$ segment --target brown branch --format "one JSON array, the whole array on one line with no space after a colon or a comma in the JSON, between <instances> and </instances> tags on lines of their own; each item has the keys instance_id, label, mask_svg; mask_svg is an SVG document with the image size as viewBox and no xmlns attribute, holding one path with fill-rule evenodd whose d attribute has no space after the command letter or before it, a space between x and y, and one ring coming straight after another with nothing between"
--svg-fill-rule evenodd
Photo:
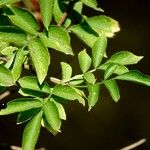
<instances>
[{"instance_id":1,"label":"brown branch","mask_svg":"<svg viewBox=\"0 0 150 150\"><path fill-rule=\"evenodd\" d=\"M121 150L130 150L135 148L141 145L146 142L146 139L144 138L132 144L120 149Z\"/></svg>"},{"instance_id":2,"label":"brown branch","mask_svg":"<svg viewBox=\"0 0 150 150\"><path fill-rule=\"evenodd\" d=\"M5 91L4 93L0 94L0 101L4 99L10 95L11 93L11 91Z\"/></svg>"},{"instance_id":3,"label":"brown branch","mask_svg":"<svg viewBox=\"0 0 150 150\"><path fill-rule=\"evenodd\" d=\"M0 61L3 61L7 62L8 60L8 59L4 57L0 57Z\"/></svg>"}]
</instances>

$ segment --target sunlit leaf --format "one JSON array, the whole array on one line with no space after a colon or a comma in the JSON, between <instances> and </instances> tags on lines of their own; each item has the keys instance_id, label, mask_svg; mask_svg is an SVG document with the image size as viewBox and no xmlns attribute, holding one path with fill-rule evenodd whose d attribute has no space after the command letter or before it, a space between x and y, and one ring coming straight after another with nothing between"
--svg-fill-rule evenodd
<instances>
[{"instance_id":1,"label":"sunlit leaf","mask_svg":"<svg viewBox=\"0 0 150 150\"><path fill-rule=\"evenodd\" d=\"M1 110L0 113L0 115L6 115L19 112L25 111L33 108L37 108L42 106L42 102L40 100L31 98L18 98L20 99L16 99L11 101L7 103L7 107L6 108Z\"/></svg>"},{"instance_id":2,"label":"sunlit leaf","mask_svg":"<svg viewBox=\"0 0 150 150\"><path fill-rule=\"evenodd\" d=\"M104 75L104 79L106 79L110 77L115 71L116 70L118 65L114 63L111 63L107 68L105 71Z\"/></svg>"},{"instance_id":3,"label":"sunlit leaf","mask_svg":"<svg viewBox=\"0 0 150 150\"><path fill-rule=\"evenodd\" d=\"M61 62L62 74L62 80L67 80L71 78L72 74L72 68L69 64L65 62Z\"/></svg>"},{"instance_id":4,"label":"sunlit leaf","mask_svg":"<svg viewBox=\"0 0 150 150\"><path fill-rule=\"evenodd\" d=\"M40 8L40 10L42 18L43 23L46 29L48 30L48 27L50 24L52 17L54 4L54 0L39 0Z\"/></svg>"},{"instance_id":5,"label":"sunlit leaf","mask_svg":"<svg viewBox=\"0 0 150 150\"><path fill-rule=\"evenodd\" d=\"M44 83L40 85L38 81L37 77L33 76L25 76L21 78L18 80L18 81L21 87L25 89L29 89L32 90L46 93L50 94L51 90L47 82L42 82Z\"/></svg>"},{"instance_id":6,"label":"sunlit leaf","mask_svg":"<svg viewBox=\"0 0 150 150\"><path fill-rule=\"evenodd\" d=\"M88 100L88 104L89 110L88 108L89 112L91 110L94 105L95 107L95 105L97 102L99 98L100 87L101 86L97 83L93 85L91 84L87 85L87 86L89 93Z\"/></svg>"},{"instance_id":7,"label":"sunlit leaf","mask_svg":"<svg viewBox=\"0 0 150 150\"><path fill-rule=\"evenodd\" d=\"M86 50L81 51L78 55L78 58L80 66L81 69L83 73L87 72L91 65L91 60L90 56L86 53Z\"/></svg>"},{"instance_id":8,"label":"sunlit leaf","mask_svg":"<svg viewBox=\"0 0 150 150\"><path fill-rule=\"evenodd\" d=\"M2 5L11 4L19 1L21 0L0 0L0 6Z\"/></svg>"},{"instance_id":9,"label":"sunlit leaf","mask_svg":"<svg viewBox=\"0 0 150 150\"><path fill-rule=\"evenodd\" d=\"M13 7L8 7L4 9L4 12L9 18L13 24L19 27L25 31L31 34L35 34L37 33L39 28L38 25L37 21L36 20L32 14L28 11L25 9L17 7L15 7L11 6Z\"/></svg>"},{"instance_id":10,"label":"sunlit leaf","mask_svg":"<svg viewBox=\"0 0 150 150\"><path fill-rule=\"evenodd\" d=\"M91 84L94 84L96 80L96 79L93 73L89 72L88 72L84 74L84 77L87 82Z\"/></svg>"},{"instance_id":11,"label":"sunlit leaf","mask_svg":"<svg viewBox=\"0 0 150 150\"><path fill-rule=\"evenodd\" d=\"M120 80L124 80L134 82L145 85L150 86L150 76L142 74L141 72L134 70L132 70L128 72L123 74L116 77L114 78Z\"/></svg>"},{"instance_id":12,"label":"sunlit leaf","mask_svg":"<svg viewBox=\"0 0 150 150\"><path fill-rule=\"evenodd\" d=\"M25 150L35 150L35 146L37 142L40 132L41 124L42 116L43 112L41 111L31 119L27 124L25 128L23 133L22 144L22 149Z\"/></svg>"},{"instance_id":13,"label":"sunlit leaf","mask_svg":"<svg viewBox=\"0 0 150 150\"><path fill-rule=\"evenodd\" d=\"M50 62L50 56L48 50L43 44L40 39L36 38L34 39L31 41L30 41L29 45L28 45L31 58L35 67L35 68L37 75L39 83L42 84L44 80L47 75L48 69Z\"/></svg>"},{"instance_id":14,"label":"sunlit leaf","mask_svg":"<svg viewBox=\"0 0 150 150\"><path fill-rule=\"evenodd\" d=\"M97 7L98 4L96 0L79 0L82 2L89 7L90 7L98 11L102 11L103 13L103 10L102 9Z\"/></svg>"},{"instance_id":15,"label":"sunlit leaf","mask_svg":"<svg viewBox=\"0 0 150 150\"><path fill-rule=\"evenodd\" d=\"M101 35L95 43L92 49L92 58L94 67L97 68L100 64L103 58L106 51L107 43L107 39L103 34L102 37Z\"/></svg>"},{"instance_id":16,"label":"sunlit leaf","mask_svg":"<svg viewBox=\"0 0 150 150\"><path fill-rule=\"evenodd\" d=\"M14 80L10 70L7 69L7 68L0 64L0 86L7 86L5 87L10 86L14 85Z\"/></svg>"},{"instance_id":17,"label":"sunlit leaf","mask_svg":"<svg viewBox=\"0 0 150 150\"><path fill-rule=\"evenodd\" d=\"M128 51L122 51L118 52L111 56L111 58L105 63L111 62L120 64L125 65L130 65L138 63L143 57L144 56L137 56Z\"/></svg>"},{"instance_id":18,"label":"sunlit leaf","mask_svg":"<svg viewBox=\"0 0 150 150\"><path fill-rule=\"evenodd\" d=\"M53 101L48 100L44 105L43 109L44 113L46 119L49 124L54 130L59 131L61 126L61 120L59 116L59 112L56 105Z\"/></svg>"},{"instance_id":19,"label":"sunlit leaf","mask_svg":"<svg viewBox=\"0 0 150 150\"><path fill-rule=\"evenodd\" d=\"M120 98L120 94L119 89L115 80L108 80L104 82L104 83L106 87L109 91L112 98L115 102L119 102L118 101Z\"/></svg>"},{"instance_id":20,"label":"sunlit leaf","mask_svg":"<svg viewBox=\"0 0 150 150\"><path fill-rule=\"evenodd\" d=\"M0 26L0 40L1 40L8 43L13 44L17 46L24 46L22 45L26 44L27 40L27 35L21 30L13 26Z\"/></svg>"}]
</instances>

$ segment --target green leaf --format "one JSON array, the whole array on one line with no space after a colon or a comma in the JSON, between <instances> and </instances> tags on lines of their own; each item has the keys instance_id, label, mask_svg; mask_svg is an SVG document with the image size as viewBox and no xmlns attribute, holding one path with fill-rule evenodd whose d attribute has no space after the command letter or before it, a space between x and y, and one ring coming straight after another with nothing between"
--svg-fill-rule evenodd
<instances>
[{"instance_id":1,"label":"green leaf","mask_svg":"<svg viewBox=\"0 0 150 150\"><path fill-rule=\"evenodd\" d=\"M55 136L60 132L62 131L57 131L52 128L47 121L44 115L42 122L42 126L44 127Z\"/></svg>"},{"instance_id":2,"label":"green leaf","mask_svg":"<svg viewBox=\"0 0 150 150\"><path fill-rule=\"evenodd\" d=\"M47 47L49 47L61 52L65 53L67 55L74 55L70 44L70 37L68 33L64 28L57 26L53 26L55 25L49 27L48 35L48 38L46 43Z\"/></svg>"},{"instance_id":3,"label":"green leaf","mask_svg":"<svg viewBox=\"0 0 150 150\"><path fill-rule=\"evenodd\" d=\"M81 69L83 73L87 72L91 65L91 60L90 56L86 53L86 50L81 51L78 55L78 58L80 66Z\"/></svg>"},{"instance_id":4,"label":"green leaf","mask_svg":"<svg viewBox=\"0 0 150 150\"><path fill-rule=\"evenodd\" d=\"M102 36L99 37L95 43L92 49L92 57L94 68L97 68L100 64L103 58L106 51L107 43L107 38L106 37L102 35Z\"/></svg>"},{"instance_id":5,"label":"green leaf","mask_svg":"<svg viewBox=\"0 0 150 150\"><path fill-rule=\"evenodd\" d=\"M44 105L43 109L44 113L46 119L49 124L54 130L59 131L61 126L61 120L59 116L59 112L56 105L53 101L48 100Z\"/></svg>"},{"instance_id":6,"label":"green leaf","mask_svg":"<svg viewBox=\"0 0 150 150\"><path fill-rule=\"evenodd\" d=\"M14 80L10 70L7 69L7 68L0 64L0 86L6 86L6 87L14 85Z\"/></svg>"},{"instance_id":7,"label":"green leaf","mask_svg":"<svg viewBox=\"0 0 150 150\"><path fill-rule=\"evenodd\" d=\"M111 63L107 68L105 71L104 76L105 81L107 78L108 78L114 73L117 68L118 65L114 63Z\"/></svg>"},{"instance_id":8,"label":"green leaf","mask_svg":"<svg viewBox=\"0 0 150 150\"><path fill-rule=\"evenodd\" d=\"M62 80L67 80L71 78L72 74L72 68L69 64L65 62L61 62L62 74Z\"/></svg>"},{"instance_id":9,"label":"green leaf","mask_svg":"<svg viewBox=\"0 0 150 150\"><path fill-rule=\"evenodd\" d=\"M35 34L37 33L39 29L38 24L36 20L32 14L28 11L25 9L17 7L8 7L4 9L5 16L6 15L7 15L13 24L19 27L25 31L31 34Z\"/></svg>"},{"instance_id":10,"label":"green leaf","mask_svg":"<svg viewBox=\"0 0 150 150\"><path fill-rule=\"evenodd\" d=\"M92 48L94 44L98 38L99 37L97 33L93 30L86 24L76 24L78 25L74 25L70 27L70 30L80 39L87 45Z\"/></svg>"},{"instance_id":11,"label":"green leaf","mask_svg":"<svg viewBox=\"0 0 150 150\"><path fill-rule=\"evenodd\" d=\"M51 89L48 84L47 82L42 82L44 83L40 85L38 81L37 77L33 76L25 76L21 78L18 80L18 81L21 87L25 89L29 89L32 90L46 93L50 94L51 93Z\"/></svg>"},{"instance_id":12,"label":"green leaf","mask_svg":"<svg viewBox=\"0 0 150 150\"><path fill-rule=\"evenodd\" d=\"M42 109L40 108L35 108L25 111L19 113L17 117L17 125L22 124L28 121L32 118L38 113L40 113L38 112Z\"/></svg>"},{"instance_id":13,"label":"green leaf","mask_svg":"<svg viewBox=\"0 0 150 150\"><path fill-rule=\"evenodd\" d=\"M62 104L59 103L54 100L53 102L54 102L58 110L60 119L65 120L66 120L66 115L64 107L63 108Z\"/></svg>"},{"instance_id":14,"label":"green leaf","mask_svg":"<svg viewBox=\"0 0 150 150\"><path fill-rule=\"evenodd\" d=\"M99 15L101 16L96 16L88 18L86 21L86 22L94 31L100 35L102 34L102 33L106 35L106 37L112 37L114 33L120 31L120 28L118 22L110 17L103 15Z\"/></svg>"},{"instance_id":15,"label":"green leaf","mask_svg":"<svg viewBox=\"0 0 150 150\"><path fill-rule=\"evenodd\" d=\"M120 98L120 94L119 89L115 80L106 80L108 81L104 81L104 84L109 91L112 98L115 102L119 102L118 101Z\"/></svg>"},{"instance_id":16,"label":"green leaf","mask_svg":"<svg viewBox=\"0 0 150 150\"><path fill-rule=\"evenodd\" d=\"M1 110L0 113L0 115L6 115L19 112L25 111L33 108L37 108L42 106L42 102L40 100L31 98L18 98L20 99L16 99L11 101L7 103L7 107L6 108Z\"/></svg>"},{"instance_id":17,"label":"green leaf","mask_svg":"<svg viewBox=\"0 0 150 150\"><path fill-rule=\"evenodd\" d=\"M93 85L89 84L87 86L89 93L88 99L88 103L89 109L88 108L89 112L91 110L94 105L95 107L95 105L97 102L99 98L100 87L101 86L97 83Z\"/></svg>"},{"instance_id":18,"label":"green leaf","mask_svg":"<svg viewBox=\"0 0 150 150\"><path fill-rule=\"evenodd\" d=\"M59 84L55 86L52 93L57 96L68 100L77 100L81 103L83 104L84 99L82 97L76 90L69 86L65 85L64 85Z\"/></svg>"},{"instance_id":19,"label":"green leaf","mask_svg":"<svg viewBox=\"0 0 150 150\"><path fill-rule=\"evenodd\" d=\"M13 65L11 72L15 81L17 81L20 77L22 70L22 65L24 61L25 58L24 51L25 50L21 49L17 51Z\"/></svg>"},{"instance_id":20,"label":"green leaf","mask_svg":"<svg viewBox=\"0 0 150 150\"><path fill-rule=\"evenodd\" d=\"M0 0L0 6L8 4L11 4L19 1L21 0Z\"/></svg>"},{"instance_id":21,"label":"green leaf","mask_svg":"<svg viewBox=\"0 0 150 150\"><path fill-rule=\"evenodd\" d=\"M25 45L27 41L27 35L21 30L13 26L0 26L0 40L1 40L8 43L13 44L20 47L21 46Z\"/></svg>"},{"instance_id":22,"label":"green leaf","mask_svg":"<svg viewBox=\"0 0 150 150\"><path fill-rule=\"evenodd\" d=\"M117 68L115 69L113 73L120 75L121 74L125 73L129 71L128 68L123 65L115 63L116 64L117 66ZM107 70L108 67L114 64L114 63L106 63L102 64L100 67L96 68L102 70Z\"/></svg>"},{"instance_id":23,"label":"green leaf","mask_svg":"<svg viewBox=\"0 0 150 150\"><path fill-rule=\"evenodd\" d=\"M98 11L102 11L103 13L103 10L102 9L97 7L97 5L98 5L96 0L79 0L89 7L94 9Z\"/></svg>"},{"instance_id":24,"label":"green leaf","mask_svg":"<svg viewBox=\"0 0 150 150\"><path fill-rule=\"evenodd\" d=\"M84 82L84 80L82 79L77 79L79 80L74 80L69 82L69 85L78 85Z\"/></svg>"},{"instance_id":25,"label":"green leaf","mask_svg":"<svg viewBox=\"0 0 150 150\"><path fill-rule=\"evenodd\" d=\"M84 74L84 77L87 82L91 84L94 84L96 80L96 79L93 73L89 72L88 72Z\"/></svg>"},{"instance_id":26,"label":"green leaf","mask_svg":"<svg viewBox=\"0 0 150 150\"><path fill-rule=\"evenodd\" d=\"M128 72L123 74L116 77L114 78L120 80L124 80L133 82L145 85L150 86L150 76L142 74L141 72L134 70L132 70Z\"/></svg>"},{"instance_id":27,"label":"green leaf","mask_svg":"<svg viewBox=\"0 0 150 150\"><path fill-rule=\"evenodd\" d=\"M0 93L2 93L5 89L5 87L0 86Z\"/></svg>"},{"instance_id":28,"label":"green leaf","mask_svg":"<svg viewBox=\"0 0 150 150\"><path fill-rule=\"evenodd\" d=\"M25 150L35 150L35 146L37 142L40 132L41 124L42 116L43 112L41 111L29 121L25 128L23 133L22 144L22 149Z\"/></svg>"},{"instance_id":29,"label":"green leaf","mask_svg":"<svg viewBox=\"0 0 150 150\"><path fill-rule=\"evenodd\" d=\"M52 17L54 4L54 0L39 0L40 8L40 10L42 18L43 23L46 29L48 30L48 27L50 24Z\"/></svg>"},{"instance_id":30,"label":"green leaf","mask_svg":"<svg viewBox=\"0 0 150 150\"><path fill-rule=\"evenodd\" d=\"M12 56L14 52L15 51L19 48L13 46L9 46L7 47L2 50L1 49L1 54L6 56L8 58Z\"/></svg>"},{"instance_id":31,"label":"green leaf","mask_svg":"<svg viewBox=\"0 0 150 150\"><path fill-rule=\"evenodd\" d=\"M10 68L12 65L14 61L15 55L14 53L5 64L4 66L7 68Z\"/></svg>"},{"instance_id":32,"label":"green leaf","mask_svg":"<svg viewBox=\"0 0 150 150\"><path fill-rule=\"evenodd\" d=\"M130 65L138 63L143 57L144 56L137 56L128 51L122 51L118 52L111 56L111 58L105 63L111 62L120 64L125 65Z\"/></svg>"},{"instance_id":33,"label":"green leaf","mask_svg":"<svg viewBox=\"0 0 150 150\"><path fill-rule=\"evenodd\" d=\"M28 45L31 58L35 67L35 68L37 75L39 83L42 84L44 80L47 75L48 69L50 62L50 56L48 50L43 44L40 39L36 38L34 39L31 41L30 41L29 45Z\"/></svg>"}]
</instances>

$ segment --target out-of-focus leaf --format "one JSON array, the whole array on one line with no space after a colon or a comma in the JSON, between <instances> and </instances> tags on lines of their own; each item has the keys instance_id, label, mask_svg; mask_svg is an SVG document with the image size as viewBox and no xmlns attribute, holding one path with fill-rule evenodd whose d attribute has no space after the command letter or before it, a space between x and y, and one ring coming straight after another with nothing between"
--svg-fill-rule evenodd
<instances>
[{"instance_id":1,"label":"out-of-focus leaf","mask_svg":"<svg viewBox=\"0 0 150 150\"><path fill-rule=\"evenodd\" d=\"M48 50L43 44L40 39L36 38L34 39L31 41L30 41L29 45L28 45L31 58L35 67L35 68L37 75L39 83L42 84L47 74L48 69L50 62L50 56Z\"/></svg>"},{"instance_id":2,"label":"out-of-focus leaf","mask_svg":"<svg viewBox=\"0 0 150 150\"><path fill-rule=\"evenodd\" d=\"M130 65L138 63L143 57L144 56L137 56L132 53L128 51L122 51L118 52L111 56L111 57L106 63L110 62L115 63L121 64L124 65Z\"/></svg>"},{"instance_id":3,"label":"out-of-focus leaf","mask_svg":"<svg viewBox=\"0 0 150 150\"><path fill-rule=\"evenodd\" d=\"M72 74L72 68L69 64L65 62L61 62L62 74L62 80L67 80L71 78Z\"/></svg>"},{"instance_id":4,"label":"out-of-focus leaf","mask_svg":"<svg viewBox=\"0 0 150 150\"><path fill-rule=\"evenodd\" d=\"M7 68L0 64L0 86L6 86L6 87L14 85L14 80L10 70L7 69Z\"/></svg>"},{"instance_id":5,"label":"out-of-focus leaf","mask_svg":"<svg viewBox=\"0 0 150 150\"><path fill-rule=\"evenodd\" d=\"M104 83L106 87L109 91L110 94L112 98L115 102L119 102L118 101L120 98L120 94L119 89L115 80L108 80L104 82Z\"/></svg>"},{"instance_id":6,"label":"out-of-focus leaf","mask_svg":"<svg viewBox=\"0 0 150 150\"><path fill-rule=\"evenodd\" d=\"M17 125L24 123L28 121L32 118L38 113L40 113L38 112L42 109L40 108L35 108L25 111L19 113L17 117Z\"/></svg>"},{"instance_id":7,"label":"out-of-focus leaf","mask_svg":"<svg viewBox=\"0 0 150 150\"><path fill-rule=\"evenodd\" d=\"M52 17L54 4L54 0L39 0L40 8L40 10L42 18L43 23L46 29L48 30L48 27L50 24Z\"/></svg>"},{"instance_id":8,"label":"out-of-focus leaf","mask_svg":"<svg viewBox=\"0 0 150 150\"><path fill-rule=\"evenodd\" d=\"M24 61L25 55L24 56L24 51L25 50L21 49L17 51L14 62L12 68L11 72L15 81L17 81L20 77L22 70L22 65Z\"/></svg>"},{"instance_id":9,"label":"out-of-focus leaf","mask_svg":"<svg viewBox=\"0 0 150 150\"><path fill-rule=\"evenodd\" d=\"M4 9L4 10L5 15L7 15L13 24L19 27L25 31L31 34L36 34L38 31L39 27L37 22L33 15L28 11L25 9L17 7L15 7L11 6L13 7L8 7Z\"/></svg>"},{"instance_id":10,"label":"out-of-focus leaf","mask_svg":"<svg viewBox=\"0 0 150 150\"><path fill-rule=\"evenodd\" d=\"M7 107L6 108L1 110L0 113L0 115L6 115L19 112L25 111L33 108L37 108L42 106L43 105L41 101L37 99L29 98L19 98L21 99L16 99L11 101L7 103Z\"/></svg>"},{"instance_id":11,"label":"out-of-focus leaf","mask_svg":"<svg viewBox=\"0 0 150 150\"><path fill-rule=\"evenodd\" d=\"M21 30L13 26L0 26L0 40L1 40L8 43L13 44L17 46L21 46L25 45L27 41L27 37L25 33Z\"/></svg>"},{"instance_id":12,"label":"out-of-focus leaf","mask_svg":"<svg viewBox=\"0 0 150 150\"><path fill-rule=\"evenodd\" d=\"M37 142L40 132L41 124L42 116L43 112L41 111L31 119L27 124L25 128L23 133L22 144L22 149L25 150L35 150L35 146Z\"/></svg>"},{"instance_id":13,"label":"out-of-focus leaf","mask_svg":"<svg viewBox=\"0 0 150 150\"><path fill-rule=\"evenodd\" d=\"M5 57L10 57L14 54L12 53L18 49L18 48L13 46L9 46L5 48L2 50L1 49L1 54L7 56Z\"/></svg>"},{"instance_id":14,"label":"out-of-focus leaf","mask_svg":"<svg viewBox=\"0 0 150 150\"><path fill-rule=\"evenodd\" d=\"M90 56L86 53L86 50L81 51L78 55L78 58L80 66L81 69L83 73L87 72L91 65L91 60Z\"/></svg>"},{"instance_id":15,"label":"out-of-focus leaf","mask_svg":"<svg viewBox=\"0 0 150 150\"><path fill-rule=\"evenodd\" d=\"M124 80L134 82L145 85L150 86L150 76L142 74L141 72L134 70L132 70L128 72L123 74L116 77L114 78L120 80Z\"/></svg>"},{"instance_id":16,"label":"out-of-focus leaf","mask_svg":"<svg viewBox=\"0 0 150 150\"><path fill-rule=\"evenodd\" d=\"M103 58L106 51L107 43L107 39L103 34L102 37L101 35L95 43L92 49L92 58L94 67L97 68L100 64Z\"/></svg>"},{"instance_id":17,"label":"out-of-focus leaf","mask_svg":"<svg viewBox=\"0 0 150 150\"><path fill-rule=\"evenodd\" d=\"M11 4L19 1L21 0L0 0L0 6L8 4Z\"/></svg>"},{"instance_id":18,"label":"out-of-focus leaf","mask_svg":"<svg viewBox=\"0 0 150 150\"><path fill-rule=\"evenodd\" d=\"M94 105L95 107L95 105L97 102L99 98L100 87L101 86L97 83L93 85L91 84L90 83L87 87L89 92L88 100L88 104L89 110L88 108L89 112L91 110Z\"/></svg>"},{"instance_id":19,"label":"out-of-focus leaf","mask_svg":"<svg viewBox=\"0 0 150 150\"><path fill-rule=\"evenodd\" d=\"M49 124L54 130L59 131L61 126L61 120L59 116L59 112L56 105L53 101L48 100L44 105L43 109L44 113L46 119Z\"/></svg>"}]
</instances>

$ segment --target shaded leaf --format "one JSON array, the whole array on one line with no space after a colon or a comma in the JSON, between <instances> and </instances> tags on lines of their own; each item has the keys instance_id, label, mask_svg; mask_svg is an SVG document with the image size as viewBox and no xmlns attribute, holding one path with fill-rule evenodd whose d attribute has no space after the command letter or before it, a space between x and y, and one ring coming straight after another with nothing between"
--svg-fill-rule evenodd
<instances>
[{"instance_id":1,"label":"shaded leaf","mask_svg":"<svg viewBox=\"0 0 150 150\"><path fill-rule=\"evenodd\" d=\"M35 150L35 146L37 142L40 132L41 124L42 116L43 112L41 111L29 121L25 128L23 133L22 144L22 149L25 150Z\"/></svg>"},{"instance_id":2,"label":"shaded leaf","mask_svg":"<svg viewBox=\"0 0 150 150\"><path fill-rule=\"evenodd\" d=\"M11 6L13 7L8 7L4 9L4 12L9 18L13 24L19 27L25 31L31 34L35 34L37 33L39 28L38 25L37 21L36 20L32 14L28 11L25 9L17 7L15 7Z\"/></svg>"},{"instance_id":3,"label":"shaded leaf","mask_svg":"<svg viewBox=\"0 0 150 150\"><path fill-rule=\"evenodd\" d=\"M71 78L72 74L72 68L69 64L65 62L61 62L62 74L62 80L67 80Z\"/></svg>"},{"instance_id":4,"label":"shaded leaf","mask_svg":"<svg viewBox=\"0 0 150 150\"><path fill-rule=\"evenodd\" d=\"M95 43L92 49L92 58L94 67L97 68L100 64L103 58L106 51L107 43L107 38L103 35L99 37Z\"/></svg>"},{"instance_id":5,"label":"shaded leaf","mask_svg":"<svg viewBox=\"0 0 150 150\"><path fill-rule=\"evenodd\" d=\"M86 53L86 50L81 51L78 55L78 58L80 66L81 69L83 73L87 72L91 65L91 60L90 56Z\"/></svg>"},{"instance_id":6,"label":"shaded leaf","mask_svg":"<svg viewBox=\"0 0 150 150\"><path fill-rule=\"evenodd\" d=\"M95 107L95 105L97 102L99 98L100 87L101 86L97 83L93 85L89 84L87 86L89 93L88 100L88 104L89 110L88 108L89 112L91 110L94 105Z\"/></svg>"},{"instance_id":7,"label":"shaded leaf","mask_svg":"<svg viewBox=\"0 0 150 150\"><path fill-rule=\"evenodd\" d=\"M125 65L130 65L138 63L143 57L144 56L137 56L128 51L122 51L118 52L111 56L111 58L105 63L111 62L120 64Z\"/></svg>"},{"instance_id":8,"label":"shaded leaf","mask_svg":"<svg viewBox=\"0 0 150 150\"><path fill-rule=\"evenodd\" d=\"M13 63L13 64L11 72L15 81L17 81L20 77L22 70L22 65L24 61L25 55L24 56L24 51L25 50L21 49L17 51L14 62Z\"/></svg>"},{"instance_id":9,"label":"shaded leaf","mask_svg":"<svg viewBox=\"0 0 150 150\"><path fill-rule=\"evenodd\" d=\"M44 80L47 75L48 68L50 63L50 56L48 50L43 44L40 39L36 38L34 39L31 41L30 41L29 45L28 45L31 58L35 67L35 68L37 75L39 83L42 84Z\"/></svg>"},{"instance_id":10,"label":"shaded leaf","mask_svg":"<svg viewBox=\"0 0 150 150\"><path fill-rule=\"evenodd\" d=\"M6 86L6 87L14 85L14 80L10 70L7 69L7 68L0 64L0 86Z\"/></svg>"},{"instance_id":11,"label":"shaded leaf","mask_svg":"<svg viewBox=\"0 0 150 150\"><path fill-rule=\"evenodd\" d=\"M109 91L112 98L115 102L119 102L118 101L120 98L120 94L119 89L115 80L106 80L108 81L104 81L104 84Z\"/></svg>"},{"instance_id":12,"label":"shaded leaf","mask_svg":"<svg viewBox=\"0 0 150 150\"><path fill-rule=\"evenodd\" d=\"M52 17L54 4L54 0L39 0L40 8L40 10L42 18L43 23L46 29L48 30L48 27L50 24Z\"/></svg>"},{"instance_id":13,"label":"shaded leaf","mask_svg":"<svg viewBox=\"0 0 150 150\"><path fill-rule=\"evenodd\" d=\"M1 40L8 43L13 44L17 46L22 46L26 44L27 40L27 35L21 30L13 26L0 26L0 40Z\"/></svg>"},{"instance_id":14,"label":"shaded leaf","mask_svg":"<svg viewBox=\"0 0 150 150\"><path fill-rule=\"evenodd\" d=\"M35 108L25 111L19 113L17 117L17 125L24 123L28 121L32 118L38 113L40 113L38 112L42 109L40 108Z\"/></svg>"},{"instance_id":15,"label":"shaded leaf","mask_svg":"<svg viewBox=\"0 0 150 150\"><path fill-rule=\"evenodd\" d=\"M61 119L60 119L58 110L56 104L52 101L48 100L44 105L43 109L45 117L48 123L54 130L59 131L61 126Z\"/></svg>"},{"instance_id":16,"label":"shaded leaf","mask_svg":"<svg viewBox=\"0 0 150 150\"><path fill-rule=\"evenodd\" d=\"M116 77L114 78L120 80L124 80L134 82L145 85L150 86L150 76L142 74L141 72L134 70L132 70L128 72L123 74Z\"/></svg>"},{"instance_id":17,"label":"shaded leaf","mask_svg":"<svg viewBox=\"0 0 150 150\"><path fill-rule=\"evenodd\" d=\"M0 115L6 115L19 112L25 111L33 108L37 108L42 106L42 102L40 100L31 98L18 98L20 99L16 99L11 101L7 103L7 107L6 108L1 110L0 113Z\"/></svg>"}]
</instances>

